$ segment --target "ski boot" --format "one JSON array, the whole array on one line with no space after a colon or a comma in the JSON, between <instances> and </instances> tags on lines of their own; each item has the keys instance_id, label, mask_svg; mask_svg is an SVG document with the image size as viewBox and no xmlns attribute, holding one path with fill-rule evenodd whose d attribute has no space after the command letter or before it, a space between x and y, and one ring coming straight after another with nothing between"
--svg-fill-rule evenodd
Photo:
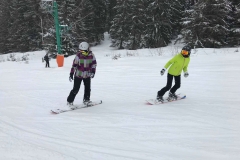
<instances>
[{"instance_id":1,"label":"ski boot","mask_svg":"<svg viewBox=\"0 0 240 160\"><path fill-rule=\"evenodd\" d=\"M166 99L169 101L177 100L177 98L178 98L176 94L174 93L169 92L169 97Z\"/></svg>"},{"instance_id":2,"label":"ski boot","mask_svg":"<svg viewBox=\"0 0 240 160\"><path fill-rule=\"evenodd\" d=\"M73 106L73 102L67 102L67 106L71 109L73 109L71 110L75 109L74 104Z\"/></svg>"},{"instance_id":3,"label":"ski boot","mask_svg":"<svg viewBox=\"0 0 240 160\"><path fill-rule=\"evenodd\" d=\"M83 99L83 104L89 106L87 105L91 104L91 101L88 99Z\"/></svg>"},{"instance_id":4,"label":"ski boot","mask_svg":"<svg viewBox=\"0 0 240 160\"><path fill-rule=\"evenodd\" d=\"M163 96L161 96L157 95L156 102L160 102L163 103L164 101Z\"/></svg>"}]
</instances>

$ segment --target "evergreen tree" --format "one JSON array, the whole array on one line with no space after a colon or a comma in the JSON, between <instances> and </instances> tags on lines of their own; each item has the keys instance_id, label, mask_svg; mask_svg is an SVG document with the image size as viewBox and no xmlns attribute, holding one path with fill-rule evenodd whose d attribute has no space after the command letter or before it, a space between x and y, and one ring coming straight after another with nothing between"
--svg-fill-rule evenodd
<instances>
[{"instance_id":1,"label":"evergreen tree","mask_svg":"<svg viewBox=\"0 0 240 160\"><path fill-rule=\"evenodd\" d=\"M77 30L76 32L79 36L78 35L79 42L84 41L93 42L94 40L94 9L93 4L89 1L91 0L83 0L80 7L80 12L78 16L76 26L77 26Z\"/></svg>"},{"instance_id":2,"label":"evergreen tree","mask_svg":"<svg viewBox=\"0 0 240 160\"><path fill-rule=\"evenodd\" d=\"M10 21L10 25L7 32L11 33L8 37L10 43L8 44L8 48L10 51L19 52L24 52L28 51L33 50L39 47L40 33L40 27L36 24L36 20L37 16L35 10L35 5L34 1L20 0L13 0L11 5L10 8L10 14L11 16Z\"/></svg>"},{"instance_id":3,"label":"evergreen tree","mask_svg":"<svg viewBox=\"0 0 240 160\"><path fill-rule=\"evenodd\" d=\"M91 0L92 3L94 8L94 30L93 30L95 34L94 41L97 45L102 39L103 41L103 34L106 30L107 32L107 24L106 20L107 20L106 4L105 0L101 0L95 1L97 0Z\"/></svg>"},{"instance_id":4,"label":"evergreen tree","mask_svg":"<svg viewBox=\"0 0 240 160\"><path fill-rule=\"evenodd\" d=\"M129 23L130 25L131 21L129 14L130 9L131 11L130 5L130 1L128 0L117 0L117 3L114 9L116 13L115 17L113 19L112 24L110 28L110 33L112 40L112 46L117 47L120 49L126 48L124 42L129 41L128 36L130 32Z\"/></svg>"},{"instance_id":5,"label":"evergreen tree","mask_svg":"<svg viewBox=\"0 0 240 160\"><path fill-rule=\"evenodd\" d=\"M153 0L148 2L150 2L150 3L147 8L147 21L145 35L146 46L149 47L159 47L168 45L172 39L174 34L177 35L180 29L180 24L179 24L181 19L184 7L183 6L183 1L171 0L160 0L162 1L157 0Z\"/></svg>"},{"instance_id":6,"label":"evergreen tree","mask_svg":"<svg viewBox=\"0 0 240 160\"><path fill-rule=\"evenodd\" d=\"M53 10L53 2L49 3L44 7L48 7L46 8L42 8L43 6L39 8L40 12L38 15L40 20L40 23L39 23L41 30L41 37L42 49L46 50L50 53L57 53L56 44L56 35L54 23ZM39 2L39 4L41 4L41 0Z\"/></svg>"},{"instance_id":7,"label":"evergreen tree","mask_svg":"<svg viewBox=\"0 0 240 160\"><path fill-rule=\"evenodd\" d=\"M62 52L62 53L66 55L66 56L75 54L78 49L78 47L76 44L75 39L72 33L72 25L75 20L74 14L73 13L78 9L76 5L76 0L67 0L63 1L59 1L58 4L59 8L58 10L59 16L59 20L60 24L62 27L60 28L61 40L62 48L61 46Z\"/></svg>"},{"instance_id":8,"label":"evergreen tree","mask_svg":"<svg viewBox=\"0 0 240 160\"><path fill-rule=\"evenodd\" d=\"M129 6L132 9L128 11L128 14L130 22L128 28L129 28L129 32L128 37L126 37L128 40L126 47L127 48L135 50L134 49L142 48L144 44L142 42L142 37L145 26L145 16L144 18L145 9L144 4L142 0L132 0L134 1L130 1Z\"/></svg>"},{"instance_id":9,"label":"evergreen tree","mask_svg":"<svg viewBox=\"0 0 240 160\"><path fill-rule=\"evenodd\" d=\"M28 28L27 33L29 36L29 50L34 51L32 50L37 50L42 49L42 41L41 37L42 32L41 25L41 21L40 16L41 12L39 4L39 0L30 0L32 1L27 1L26 5L28 5L29 10L26 14L25 12L25 18L27 22L28 20Z\"/></svg>"},{"instance_id":10,"label":"evergreen tree","mask_svg":"<svg viewBox=\"0 0 240 160\"><path fill-rule=\"evenodd\" d=\"M105 9L106 11L105 3L101 0L97 1L87 0L82 0L80 1L76 1L77 10L76 8L74 11L70 14L72 14L74 18L71 25L73 35L77 42L79 43L82 41L86 41L92 44L98 44L103 38L103 34L105 30L106 18L106 14Z\"/></svg>"},{"instance_id":11,"label":"evergreen tree","mask_svg":"<svg viewBox=\"0 0 240 160\"><path fill-rule=\"evenodd\" d=\"M169 10L169 14L171 15L170 18L170 20L172 24L173 32L172 30L173 34L173 38L176 38L180 33L182 28L181 21L182 23L182 19L184 15L185 7L184 8L185 4L185 0L173 0L171 1L166 1L168 2L168 6L170 6L168 10Z\"/></svg>"},{"instance_id":12,"label":"evergreen tree","mask_svg":"<svg viewBox=\"0 0 240 160\"><path fill-rule=\"evenodd\" d=\"M201 0L190 10L185 11L190 15L184 22L183 20L184 27L182 31L186 43L193 45L197 47L212 47L214 48L223 46L227 44L226 38L229 33L229 24L228 22L230 18L229 15L231 8L229 2L230 1L224 0Z\"/></svg>"},{"instance_id":13,"label":"evergreen tree","mask_svg":"<svg viewBox=\"0 0 240 160\"><path fill-rule=\"evenodd\" d=\"M106 12L106 31L109 31L111 26L111 21L112 23L114 16L115 18L116 11L115 13L114 7L116 6L117 2L117 0L105 0Z\"/></svg>"},{"instance_id":14,"label":"evergreen tree","mask_svg":"<svg viewBox=\"0 0 240 160\"><path fill-rule=\"evenodd\" d=\"M61 38L62 50L64 54L66 53L69 55L74 54L78 50L78 46L81 41L86 41L93 45L99 43L103 38L103 34L105 30L106 25L106 8L105 4L103 0L96 1L88 0L70 0L62 1L58 0L57 2L58 6L58 10L59 20L60 25L67 25L70 30L61 30ZM48 30L46 31L47 35L45 38L45 42L48 42L45 48L51 52L56 52L56 48L55 46L56 42L55 33L55 28L53 24L52 26L48 26Z\"/></svg>"},{"instance_id":15,"label":"evergreen tree","mask_svg":"<svg viewBox=\"0 0 240 160\"><path fill-rule=\"evenodd\" d=\"M0 26L0 53L5 53L9 52L8 47L7 47L9 42L7 37L8 37L10 33L9 34L8 29L10 25L10 6L11 2L8 0L1 0L0 3L0 23L1 21Z\"/></svg>"},{"instance_id":16,"label":"evergreen tree","mask_svg":"<svg viewBox=\"0 0 240 160\"><path fill-rule=\"evenodd\" d=\"M57 0L59 10L59 19L60 25L67 25L70 30L61 29L61 37L63 53L74 54L78 49L78 44L82 41L86 41L93 45L100 44L104 32L109 31L112 39L112 45L121 48L135 49L147 47L157 47L166 46L174 38L176 38L181 30L184 39L186 43L200 47L213 47L234 46L239 45L240 29L240 0L147 0L64 0L66 1ZM42 45L46 49L53 53L56 53L56 35L54 21L54 17L49 13L43 12L44 10L40 8L39 4L41 0L0 0L0 53L21 52L42 49ZM181 14L185 11L185 17ZM182 18L182 24L179 23Z\"/></svg>"},{"instance_id":17,"label":"evergreen tree","mask_svg":"<svg viewBox=\"0 0 240 160\"><path fill-rule=\"evenodd\" d=\"M58 12L60 29L60 33L61 47L62 53L66 56L70 55L75 54L78 49L78 44L80 43L76 40L78 36L78 35L75 31L75 22L77 21L76 16L80 12L79 9L79 1L73 0L69 0L63 1L57 0ZM43 21L44 33L44 49L48 51L52 56L57 54L57 49L56 44L57 46L56 37L56 32L53 13L51 12L44 12L44 8L43 11L42 17ZM52 4L50 6L52 9Z\"/></svg>"},{"instance_id":18,"label":"evergreen tree","mask_svg":"<svg viewBox=\"0 0 240 160\"><path fill-rule=\"evenodd\" d=\"M232 9L230 13L230 17L231 16L234 18L230 19L230 34L229 34L227 39L230 46L239 46L240 44L240 2L236 0L231 0L232 3L231 8Z\"/></svg>"}]
</instances>

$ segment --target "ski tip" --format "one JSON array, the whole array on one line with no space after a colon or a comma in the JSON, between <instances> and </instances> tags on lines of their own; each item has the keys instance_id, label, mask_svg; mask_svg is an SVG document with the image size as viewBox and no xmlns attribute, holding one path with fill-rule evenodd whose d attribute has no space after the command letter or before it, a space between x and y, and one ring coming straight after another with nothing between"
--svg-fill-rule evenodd
<instances>
[{"instance_id":1,"label":"ski tip","mask_svg":"<svg viewBox=\"0 0 240 160\"><path fill-rule=\"evenodd\" d=\"M145 104L148 105L154 105L146 101Z\"/></svg>"},{"instance_id":2,"label":"ski tip","mask_svg":"<svg viewBox=\"0 0 240 160\"><path fill-rule=\"evenodd\" d=\"M51 113L54 114L60 114L58 112L51 110Z\"/></svg>"},{"instance_id":3,"label":"ski tip","mask_svg":"<svg viewBox=\"0 0 240 160\"><path fill-rule=\"evenodd\" d=\"M186 97L186 95L185 95L180 99L185 99Z\"/></svg>"},{"instance_id":4,"label":"ski tip","mask_svg":"<svg viewBox=\"0 0 240 160\"><path fill-rule=\"evenodd\" d=\"M146 100L146 104L149 105L154 105L155 103L156 102L152 99L148 99L150 100Z\"/></svg>"}]
</instances>

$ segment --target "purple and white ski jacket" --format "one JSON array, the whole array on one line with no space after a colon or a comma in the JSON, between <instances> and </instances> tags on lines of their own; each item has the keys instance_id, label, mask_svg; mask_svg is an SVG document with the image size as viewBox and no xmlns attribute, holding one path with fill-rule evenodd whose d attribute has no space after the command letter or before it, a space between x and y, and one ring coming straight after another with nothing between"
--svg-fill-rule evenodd
<instances>
[{"instance_id":1,"label":"purple and white ski jacket","mask_svg":"<svg viewBox=\"0 0 240 160\"><path fill-rule=\"evenodd\" d=\"M90 77L91 73L94 73L95 75L96 70L97 62L95 57L91 50L88 55L89 56L85 56L80 52L77 53L75 59L73 61L72 67L70 73L75 73L75 77L82 78L86 78Z\"/></svg>"}]
</instances>

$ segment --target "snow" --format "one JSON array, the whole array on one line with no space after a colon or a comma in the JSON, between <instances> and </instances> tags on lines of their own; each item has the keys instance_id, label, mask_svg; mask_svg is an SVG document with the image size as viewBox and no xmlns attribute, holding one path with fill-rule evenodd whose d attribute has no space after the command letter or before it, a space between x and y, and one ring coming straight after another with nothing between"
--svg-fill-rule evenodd
<instances>
[{"instance_id":1,"label":"snow","mask_svg":"<svg viewBox=\"0 0 240 160\"><path fill-rule=\"evenodd\" d=\"M4 61L0 63L0 154L1 160L84 160L181 160L238 160L240 156L240 89L239 76L240 69L239 65L240 57L239 52L235 52L238 48L206 49L197 49L192 51L191 60L189 67L189 78L182 77L182 86L177 92L187 94L186 99L161 105L147 105L144 100L155 98L158 90L166 85L166 74L160 77L160 71L176 50L180 51L181 45L175 47L171 46L160 49L143 49L134 51L124 50L116 50L110 47L110 40L106 38L101 45L92 48L98 63L96 76L92 81L91 100L103 100L103 104L96 106L77 110L56 115L50 113L50 109L67 108L66 99L73 85L68 79L71 66L74 56L65 58L64 67L58 68L55 59L50 61L50 68L45 68L41 58L45 55L45 51L33 52L28 52L30 58L29 63ZM82 85L74 103L81 104L83 95L83 85ZM111 58L117 54L122 55L116 61ZM22 56L21 52L16 55Z\"/></svg>"}]
</instances>

